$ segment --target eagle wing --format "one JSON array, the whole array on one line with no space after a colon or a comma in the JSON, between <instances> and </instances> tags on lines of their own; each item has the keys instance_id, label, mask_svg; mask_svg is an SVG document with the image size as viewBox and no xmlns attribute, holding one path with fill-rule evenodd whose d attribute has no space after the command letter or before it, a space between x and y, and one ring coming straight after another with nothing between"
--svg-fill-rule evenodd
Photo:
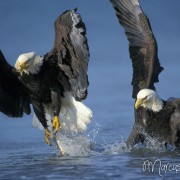
<instances>
[{"instance_id":1,"label":"eagle wing","mask_svg":"<svg viewBox=\"0 0 180 180\"><path fill-rule=\"evenodd\" d=\"M2 52L0 50L0 111L8 116L13 117L22 117L24 112L27 114L30 114L31 110L30 109L30 104L27 97L25 92L23 89L22 85L19 81L17 77L13 72L13 67L10 65L9 65L4 56Z\"/></svg>"},{"instance_id":2,"label":"eagle wing","mask_svg":"<svg viewBox=\"0 0 180 180\"><path fill-rule=\"evenodd\" d=\"M133 71L132 86L133 84L133 92L132 94L133 98L136 98L138 92L142 89L147 88L155 90L154 83L158 82L158 76L163 69L160 64L158 57L158 52L157 43L154 35L152 31L150 23L148 18L143 11L140 6L138 0L110 0L115 10L117 16L120 23L125 29L125 33L129 42L129 47L130 57L132 61Z\"/></svg>"},{"instance_id":3,"label":"eagle wing","mask_svg":"<svg viewBox=\"0 0 180 180\"><path fill-rule=\"evenodd\" d=\"M75 99L80 101L86 98L87 94L88 80L87 72L88 68L89 56L89 49L86 36L86 29L85 25L82 20L80 15L76 13L77 9L66 11L61 15L59 16L55 22L55 39L54 46L52 50L49 54L56 54L57 61L60 68L68 78L69 84L70 84L72 93ZM62 72L61 75L62 77Z\"/></svg>"}]
</instances>

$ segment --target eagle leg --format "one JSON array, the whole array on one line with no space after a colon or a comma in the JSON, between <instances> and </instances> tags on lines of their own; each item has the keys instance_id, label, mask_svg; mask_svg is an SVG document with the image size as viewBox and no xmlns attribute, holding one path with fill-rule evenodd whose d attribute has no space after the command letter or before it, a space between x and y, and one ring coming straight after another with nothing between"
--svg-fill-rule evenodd
<instances>
[{"instance_id":1,"label":"eagle leg","mask_svg":"<svg viewBox=\"0 0 180 180\"><path fill-rule=\"evenodd\" d=\"M128 148L132 148L134 145L139 143L140 141L143 145L145 139L144 135L140 132L138 128L134 127L134 128L128 138L126 142Z\"/></svg>"},{"instance_id":2,"label":"eagle leg","mask_svg":"<svg viewBox=\"0 0 180 180\"><path fill-rule=\"evenodd\" d=\"M58 116L54 116L54 118L52 126L55 131L58 132L58 131L61 127L61 126Z\"/></svg>"},{"instance_id":3,"label":"eagle leg","mask_svg":"<svg viewBox=\"0 0 180 180\"><path fill-rule=\"evenodd\" d=\"M53 130L55 130L55 133L59 131L57 130L59 130L61 126L59 121L59 117L61 105L61 100L60 96L61 98L60 93L61 95L59 87L53 87L51 90L52 107L53 109L54 117L52 125Z\"/></svg>"},{"instance_id":4,"label":"eagle leg","mask_svg":"<svg viewBox=\"0 0 180 180\"><path fill-rule=\"evenodd\" d=\"M34 111L38 119L44 128L45 130L45 140L48 145L52 145L51 144L49 140L49 137L52 137L52 135L50 131L48 130L47 121L45 116L43 104L38 101L34 99L32 99L32 103Z\"/></svg>"}]
</instances>

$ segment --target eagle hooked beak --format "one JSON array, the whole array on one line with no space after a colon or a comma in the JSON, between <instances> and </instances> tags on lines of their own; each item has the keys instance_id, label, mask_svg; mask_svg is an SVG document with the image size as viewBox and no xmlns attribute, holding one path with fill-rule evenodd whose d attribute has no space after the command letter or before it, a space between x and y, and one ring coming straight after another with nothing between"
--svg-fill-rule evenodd
<instances>
[{"instance_id":1,"label":"eagle hooked beak","mask_svg":"<svg viewBox=\"0 0 180 180\"><path fill-rule=\"evenodd\" d=\"M141 99L137 99L135 105L135 109L137 109L143 104L143 100Z\"/></svg>"},{"instance_id":2,"label":"eagle hooked beak","mask_svg":"<svg viewBox=\"0 0 180 180\"><path fill-rule=\"evenodd\" d=\"M21 73L26 67L25 63L20 63L19 65Z\"/></svg>"},{"instance_id":3,"label":"eagle hooked beak","mask_svg":"<svg viewBox=\"0 0 180 180\"><path fill-rule=\"evenodd\" d=\"M26 69L31 65L27 62L22 62L20 63L19 64L19 71L22 72L24 72L22 71Z\"/></svg>"}]
</instances>

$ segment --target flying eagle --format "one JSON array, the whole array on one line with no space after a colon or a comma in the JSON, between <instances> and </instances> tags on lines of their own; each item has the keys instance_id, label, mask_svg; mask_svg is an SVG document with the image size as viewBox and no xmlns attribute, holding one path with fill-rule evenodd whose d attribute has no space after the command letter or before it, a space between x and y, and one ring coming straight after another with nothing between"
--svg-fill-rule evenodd
<instances>
[{"instance_id":1,"label":"flying eagle","mask_svg":"<svg viewBox=\"0 0 180 180\"><path fill-rule=\"evenodd\" d=\"M132 146L139 142L144 142L145 138L145 134L147 134L153 138L155 138L166 145L170 144L176 147L180 147L180 99L172 98L166 101L165 101L160 98L155 90L154 84L159 81L158 76L163 69L160 64L158 57L158 49L156 40L151 28L151 26L148 18L143 11L139 4L138 0L110 0L116 12L116 14L121 25L124 27L125 33L129 42L129 49L130 57L132 61L133 71L133 76L132 80L133 90L132 96L135 100L135 121L133 129L127 141L128 146Z\"/></svg>"},{"instance_id":2,"label":"flying eagle","mask_svg":"<svg viewBox=\"0 0 180 180\"><path fill-rule=\"evenodd\" d=\"M61 15L59 16L55 22L55 37L54 46L50 52L43 56L40 56L33 52L21 54L18 58L13 68L6 60L2 52L0 50L0 111L10 117L22 117L24 113L29 114L31 113L30 105L32 105L34 112L36 116L33 120L33 125L41 129L45 129L45 142L50 145L49 137L52 136L52 132L57 132L61 128L67 131L73 132L77 132L85 130L92 117L92 111L80 102L87 97L88 79L87 73L89 58L89 50L86 35L86 27L76 9L73 10L66 11ZM62 121L60 125L60 120Z\"/></svg>"}]
</instances>

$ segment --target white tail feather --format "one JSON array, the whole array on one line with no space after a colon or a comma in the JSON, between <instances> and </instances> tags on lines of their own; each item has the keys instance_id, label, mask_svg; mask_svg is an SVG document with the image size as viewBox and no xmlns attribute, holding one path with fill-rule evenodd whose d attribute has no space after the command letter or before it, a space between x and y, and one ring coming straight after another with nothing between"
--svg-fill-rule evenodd
<instances>
[{"instance_id":1,"label":"white tail feather","mask_svg":"<svg viewBox=\"0 0 180 180\"><path fill-rule=\"evenodd\" d=\"M62 127L60 131L65 132L63 133L69 134L81 132L86 130L87 129L87 125L90 123L92 116L92 111L86 106L81 102L77 101L73 98L71 94L66 92L64 98L62 98L61 108L60 115L59 119ZM46 118L48 121L48 126L51 130L52 126L52 122L53 116L52 112L53 112L51 108L46 106L45 108L46 110ZM32 123L33 127L35 127L41 130L44 129L43 127L37 118L36 115L34 115Z\"/></svg>"}]
</instances>

